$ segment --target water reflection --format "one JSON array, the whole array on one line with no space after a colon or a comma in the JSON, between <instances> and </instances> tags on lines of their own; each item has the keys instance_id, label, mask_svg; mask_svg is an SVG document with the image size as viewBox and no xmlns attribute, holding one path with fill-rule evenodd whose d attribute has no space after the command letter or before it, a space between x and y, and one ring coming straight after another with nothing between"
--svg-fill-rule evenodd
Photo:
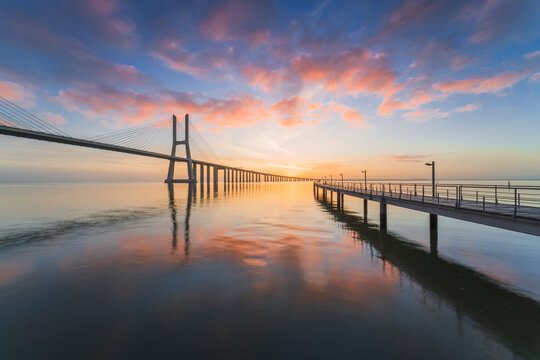
<instances>
[{"instance_id":1,"label":"water reflection","mask_svg":"<svg viewBox=\"0 0 540 360\"><path fill-rule=\"evenodd\" d=\"M366 223L364 219L351 212L339 208L323 200L318 200L322 207L347 229L353 231L357 240L367 243L379 253L380 259L398 268L416 281L425 289L452 303L457 316L466 315L485 328L497 334L498 338L513 348L517 353L535 358L540 356L540 304L534 300L512 291L493 281L484 275L469 268L444 259L437 255L436 242L436 231L431 233L432 247L429 252L420 246L405 240L394 234L379 230L377 225Z\"/></svg>"},{"instance_id":2,"label":"water reflection","mask_svg":"<svg viewBox=\"0 0 540 360\"><path fill-rule=\"evenodd\" d=\"M184 254L186 258L189 256L190 228L190 223L191 211L192 203L196 202L196 186L193 184L189 184L187 188L186 207L184 219ZM168 189L169 203L169 207L171 215L172 227L172 253L176 252L178 239L178 232L177 211L175 201L175 192L173 183L167 184Z\"/></svg>"},{"instance_id":3,"label":"water reflection","mask_svg":"<svg viewBox=\"0 0 540 360\"><path fill-rule=\"evenodd\" d=\"M142 186L114 206L121 215L115 222L94 221L93 211L80 226L58 232L43 233L38 243L18 242L17 251L0 253L0 358L150 358L154 357L239 358L460 358L488 357L511 358L513 352L532 358L538 355L538 303L503 287L479 273L445 259L390 232L379 231L376 225L346 209L338 210L323 202L314 201L309 187L301 185L230 184L214 192L212 184L196 185L170 184L152 187ZM135 209L129 207L141 193L146 196L153 191L158 199L137 204ZM113 214L109 209L98 214Z\"/></svg>"}]
</instances>

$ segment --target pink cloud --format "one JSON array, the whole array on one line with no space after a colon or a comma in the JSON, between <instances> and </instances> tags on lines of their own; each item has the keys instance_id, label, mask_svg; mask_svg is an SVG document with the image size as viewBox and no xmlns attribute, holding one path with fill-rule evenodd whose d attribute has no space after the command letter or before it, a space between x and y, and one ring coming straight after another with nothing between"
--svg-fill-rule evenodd
<instances>
[{"instance_id":1,"label":"pink cloud","mask_svg":"<svg viewBox=\"0 0 540 360\"><path fill-rule=\"evenodd\" d=\"M410 112L406 113L403 115L407 121L414 122L426 122L432 119L443 118L449 116L450 112L441 112L439 108L435 109L431 109L417 110Z\"/></svg>"},{"instance_id":2,"label":"pink cloud","mask_svg":"<svg viewBox=\"0 0 540 360\"><path fill-rule=\"evenodd\" d=\"M465 112L474 111L480 108L480 105L478 104L469 104L464 106L456 108L454 111L457 112Z\"/></svg>"},{"instance_id":3,"label":"pink cloud","mask_svg":"<svg viewBox=\"0 0 540 360\"><path fill-rule=\"evenodd\" d=\"M329 111L336 112L341 114L342 120L348 123L350 127L359 127L368 128L371 126L368 126L363 115L357 110L351 108L343 104L332 103L328 107Z\"/></svg>"},{"instance_id":4,"label":"pink cloud","mask_svg":"<svg viewBox=\"0 0 540 360\"><path fill-rule=\"evenodd\" d=\"M207 71L199 65L195 55L186 50L179 44L177 42L170 39L164 39L159 41L155 49L150 52L152 56L162 61L170 68L177 71L187 73L193 75L200 75Z\"/></svg>"},{"instance_id":5,"label":"pink cloud","mask_svg":"<svg viewBox=\"0 0 540 360\"><path fill-rule=\"evenodd\" d=\"M202 109L205 114L201 116L202 121L214 124L219 126L236 127L244 127L257 125L261 121L269 119L271 115L266 109L266 104L261 100L255 98L249 95L236 95L223 100L210 100L202 104Z\"/></svg>"},{"instance_id":6,"label":"pink cloud","mask_svg":"<svg viewBox=\"0 0 540 360\"><path fill-rule=\"evenodd\" d=\"M250 65L243 69L243 74L247 79L249 84L257 87L265 91L272 91L279 85L287 80L287 78L284 72L280 70L276 71L271 71L265 70L255 65Z\"/></svg>"},{"instance_id":7,"label":"pink cloud","mask_svg":"<svg viewBox=\"0 0 540 360\"><path fill-rule=\"evenodd\" d=\"M377 114L382 115L388 115L392 114L395 110L404 109L408 109L410 108L410 104L400 101L402 100L389 98L384 98L383 102L380 104L377 110Z\"/></svg>"},{"instance_id":8,"label":"pink cloud","mask_svg":"<svg viewBox=\"0 0 540 360\"><path fill-rule=\"evenodd\" d=\"M63 116L59 114L57 114L49 112L42 112L44 113L39 113L38 116L39 117L44 120L48 123L52 125L59 125L67 123Z\"/></svg>"},{"instance_id":9,"label":"pink cloud","mask_svg":"<svg viewBox=\"0 0 540 360\"><path fill-rule=\"evenodd\" d=\"M208 38L215 41L237 41L243 39L254 45L263 45L269 42L270 33L268 29L264 27L269 15L267 11L265 15L264 7L261 3L247 0L228 0L213 6L201 23L199 27L202 34Z\"/></svg>"},{"instance_id":10,"label":"pink cloud","mask_svg":"<svg viewBox=\"0 0 540 360\"><path fill-rule=\"evenodd\" d=\"M132 90L119 89L111 86L101 85L103 86L86 86L78 88L71 88L60 91L56 99L66 108L70 110L79 111L89 117L93 118L106 116L114 118L117 122L122 123L138 124L156 118L163 118L179 111L184 112L201 111L202 106L193 101L190 95L183 93L178 93L164 92L153 94L148 94L138 93Z\"/></svg>"},{"instance_id":11,"label":"pink cloud","mask_svg":"<svg viewBox=\"0 0 540 360\"><path fill-rule=\"evenodd\" d=\"M387 97L385 98L378 108L377 114L382 115L391 115L394 111L399 110L413 109L418 107L419 105L433 101L434 97L430 94L427 93L422 90L415 90L412 94L408 102L403 101L399 99L395 99Z\"/></svg>"},{"instance_id":12,"label":"pink cloud","mask_svg":"<svg viewBox=\"0 0 540 360\"><path fill-rule=\"evenodd\" d=\"M461 80L448 81L434 84L433 87L446 93L471 93L475 94L488 93L499 93L503 90L512 86L527 77L530 73L530 71L524 72L505 72L490 78L484 77L478 77Z\"/></svg>"},{"instance_id":13,"label":"pink cloud","mask_svg":"<svg viewBox=\"0 0 540 360\"><path fill-rule=\"evenodd\" d=\"M17 103L21 105L30 106L34 106L34 96L33 92L14 82L6 81L0 79L0 96Z\"/></svg>"},{"instance_id":14,"label":"pink cloud","mask_svg":"<svg viewBox=\"0 0 540 360\"><path fill-rule=\"evenodd\" d=\"M301 55L292 60L291 66L295 73L297 73L304 82L314 84L322 84L329 91L338 92L357 95L362 92L384 96L390 96L402 89L402 85L396 84L397 76L385 63L384 56L378 55L373 56L369 51L355 46L354 48L337 53L325 56Z\"/></svg>"},{"instance_id":15,"label":"pink cloud","mask_svg":"<svg viewBox=\"0 0 540 360\"><path fill-rule=\"evenodd\" d=\"M306 105L307 100L301 97L296 96L288 99L285 99L270 106L270 110L278 114L278 120L282 126L291 128L304 123L305 121L303 118L304 112Z\"/></svg>"},{"instance_id":16,"label":"pink cloud","mask_svg":"<svg viewBox=\"0 0 540 360\"><path fill-rule=\"evenodd\" d=\"M60 91L56 100L70 110L80 111L91 118L104 117L110 117L120 123L139 124L153 119L166 117L174 113L191 113L204 123L216 125L220 127L240 127L253 126L262 121L270 119L271 113L266 110L266 103L249 95L239 95L231 96L225 99L211 99L203 101L196 101L193 95L184 93L165 91L154 93L139 93L132 90L125 90L107 86L87 86L79 88L73 88Z\"/></svg>"}]
</instances>

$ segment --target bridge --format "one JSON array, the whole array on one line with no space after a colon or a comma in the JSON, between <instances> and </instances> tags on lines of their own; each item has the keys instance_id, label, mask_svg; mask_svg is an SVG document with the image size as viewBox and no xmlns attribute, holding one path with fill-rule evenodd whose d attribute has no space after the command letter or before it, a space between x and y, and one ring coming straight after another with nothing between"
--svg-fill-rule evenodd
<instances>
[{"instance_id":1,"label":"bridge","mask_svg":"<svg viewBox=\"0 0 540 360\"><path fill-rule=\"evenodd\" d=\"M184 140L178 140L178 127L176 115L172 115L172 134L169 139L164 139L163 134L159 131L165 128L165 121L160 121L87 139L76 138L69 135L8 100L0 96L0 134L24 138L83 147L169 160L166 183L188 183L205 182L205 167L206 169L206 182L217 184L220 177L219 171L222 171L222 178L225 183L234 182L270 182L309 181L315 179L300 177L295 177L252 170L192 158L190 143L190 127L189 114L185 115L184 129L185 135ZM187 167L188 179L176 179L174 175L176 162L185 163ZM185 147L186 157L176 156L176 148L180 145ZM170 153L164 153L164 140L169 144L172 139L172 145Z\"/></svg>"},{"instance_id":2,"label":"bridge","mask_svg":"<svg viewBox=\"0 0 540 360\"><path fill-rule=\"evenodd\" d=\"M331 202L335 193L338 207L342 208L345 195L364 199L364 211L367 211L367 201L375 201L380 203L380 227L387 228L387 204L430 213L430 228L436 233L438 215L540 236L540 186L520 186L449 184L443 184L403 183L370 182L369 187L367 181L331 181L302 177L294 177L245 169L211 161L192 158L191 149L191 142L196 142L190 131L189 115L185 115L184 123L179 125L174 114L170 126L167 119L85 139L73 137L6 99L0 96L0 134L24 138L161 159L169 161L166 183L213 183L216 188L220 178L220 171L224 183L312 181L315 195ZM186 163L187 178L182 179L175 178L175 163ZM185 157L177 156L177 146L185 146ZM184 140L178 139L178 127L184 127ZM199 142L204 143L204 139L200 137Z\"/></svg>"}]
</instances>

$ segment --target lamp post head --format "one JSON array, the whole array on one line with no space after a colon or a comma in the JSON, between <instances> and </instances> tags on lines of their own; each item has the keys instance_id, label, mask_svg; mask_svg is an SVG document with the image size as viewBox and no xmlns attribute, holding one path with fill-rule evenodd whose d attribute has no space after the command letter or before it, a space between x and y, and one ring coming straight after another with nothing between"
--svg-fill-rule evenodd
<instances>
[{"instance_id":1,"label":"lamp post head","mask_svg":"<svg viewBox=\"0 0 540 360\"><path fill-rule=\"evenodd\" d=\"M425 163L426 166L432 166L432 163Z\"/></svg>"}]
</instances>

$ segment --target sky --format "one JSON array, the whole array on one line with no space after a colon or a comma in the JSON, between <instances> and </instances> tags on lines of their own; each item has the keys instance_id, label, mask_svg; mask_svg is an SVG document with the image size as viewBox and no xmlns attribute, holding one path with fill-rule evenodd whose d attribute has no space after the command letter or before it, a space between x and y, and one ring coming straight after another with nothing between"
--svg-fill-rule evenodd
<instances>
[{"instance_id":1,"label":"sky","mask_svg":"<svg viewBox=\"0 0 540 360\"><path fill-rule=\"evenodd\" d=\"M51 1L3 0L0 5L0 94L71 135L84 138L188 113L197 130L219 157L216 161L245 168L288 175L319 177L343 173L346 178L360 178L365 168L372 179L405 179L428 178L432 174L424 162L435 160L439 179L540 179L540 2L532 0L277 1L247 0L138 2L117 0ZM165 161L0 136L0 182L163 180L168 166Z\"/></svg>"}]
</instances>

